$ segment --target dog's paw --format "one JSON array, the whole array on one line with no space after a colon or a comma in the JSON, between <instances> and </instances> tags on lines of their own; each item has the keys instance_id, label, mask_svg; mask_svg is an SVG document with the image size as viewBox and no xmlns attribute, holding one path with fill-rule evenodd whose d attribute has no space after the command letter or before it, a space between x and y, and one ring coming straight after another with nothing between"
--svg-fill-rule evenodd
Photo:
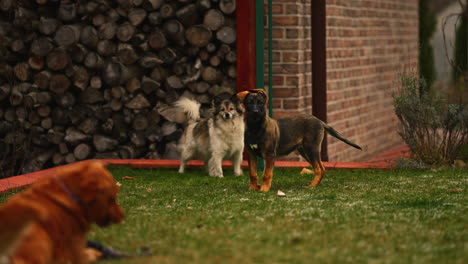
<instances>
[{"instance_id":1,"label":"dog's paw","mask_svg":"<svg viewBox=\"0 0 468 264\"><path fill-rule=\"evenodd\" d=\"M262 185L260 189L260 191L264 192L268 192L270 188L270 186L266 186Z\"/></svg>"},{"instance_id":2,"label":"dog's paw","mask_svg":"<svg viewBox=\"0 0 468 264\"><path fill-rule=\"evenodd\" d=\"M102 252L99 251L93 248L87 248L84 250L84 254L87 261L87 263L95 262L102 258L103 256Z\"/></svg>"},{"instance_id":3,"label":"dog's paw","mask_svg":"<svg viewBox=\"0 0 468 264\"><path fill-rule=\"evenodd\" d=\"M312 189L318 186L316 185L310 184L303 187L305 188Z\"/></svg>"},{"instance_id":4,"label":"dog's paw","mask_svg":"<svg viewBox=\"0 0 468 264\"><path fill-rule=\"evenodd\" d=\"M223 174L213 174L209 176L217 178L223 178L224 177Z\"/></svg>"},{"instance_id":5,"label":"dog's paw","mask_svg":"<svg viewBox=\"0 0 468 264\"><path fill-rule=\"evenodd\" d=\"M249 190L260 190L260 186L256 185L250 185Z\"/></svg>"},{"instance_id":6,"label":"dog's paw","mask_svg":"<svg viewBox=\"0 0 468 264\"><path fill-rule=\"evenodd\" d=\"M238 176L243 176L243 171L238 171L233 173L235 174L233 175Z\"/></svg>"}]
</instances>

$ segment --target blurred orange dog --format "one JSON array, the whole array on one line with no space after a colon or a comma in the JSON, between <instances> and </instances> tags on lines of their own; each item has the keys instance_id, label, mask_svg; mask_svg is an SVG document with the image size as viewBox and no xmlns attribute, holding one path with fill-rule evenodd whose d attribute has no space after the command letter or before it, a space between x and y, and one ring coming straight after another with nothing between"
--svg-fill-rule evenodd
<instances>
[{"instance_id":1,"label":"blurred orange dog","mask_svg":"<svg viewBox=\"0 0 468 264\"><path fill-rule=\"evenodd\" d=\"M8 259L7 263L17 264L22 263L52 264L67 263L80 264L89 262L85 252L86 234L92 222L102 227L115 223L121 222L124 216L123 210L117 202L118 187L114 179L101 162L95 161L87 161L59 170L56 176L39 181L27 190L12 197L0 206L0 263L2 256Z\"/></svg>"}]
</instances>

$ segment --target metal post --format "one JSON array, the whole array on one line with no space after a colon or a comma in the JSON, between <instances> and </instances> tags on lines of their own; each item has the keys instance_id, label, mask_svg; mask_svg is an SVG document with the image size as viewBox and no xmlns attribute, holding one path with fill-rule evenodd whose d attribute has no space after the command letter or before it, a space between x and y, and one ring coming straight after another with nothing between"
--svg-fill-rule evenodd
<instances>
[{"instance_id":1,"label":"metal post","mask_svg":"<svg viewBox=\"0 0 468 264\"><path fill-rule=\"evenodd\" d=\"M256 43L256 89L264 89L264 31L264 26L263 19L264 13L263 8L263 0L256 0L255 13L255 21Z\"/></svg>"},{"instance_id":2,"label":"metal post","mask_svg":"<svg viewBox=\"0 0 468 264\"><path fill-rule=\"evenodd\" d=\"M264 4L263 0L255 0L255 15L256 49L256 89L264 89L264 25L263 21L264 15ZM263 171L264 167L264 162L262 158L258 158L258 170Z\"/></svg>"},{"instance_id":3,"label":"metal post","mask_svg":"<svg viewBox=\"0 0 468 264\"><path fill-rule=\"evenodd\" d=\"M272 87L273 89L272 66L272 0L268 0L268 97L270 98L269 109L269 114L271 118L273 115L273 98Z\"/></svg>"}]
</instances>

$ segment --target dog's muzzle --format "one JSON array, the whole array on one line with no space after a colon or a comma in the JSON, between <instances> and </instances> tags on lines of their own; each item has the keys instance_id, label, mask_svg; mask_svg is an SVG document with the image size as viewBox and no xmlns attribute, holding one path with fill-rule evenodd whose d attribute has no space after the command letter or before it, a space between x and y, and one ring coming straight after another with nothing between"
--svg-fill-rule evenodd
<instances>
[{"instance_id":1,"label":"dog's muzzle","mask_svg":"<svg viewBox=\"0 0 468 264\"><path fill-rule=\"evenodd\" d=\"M265 119L265 111L261 108L257 106L253 107L251 107L251 108L247 110L247 120L250 122L260 122Z\"/></svg>"},{"instance_id":2,"label":"dog's muzzle","mask_svg":"<svg viewBox=\"0 0 468 264\"><path fill-rule=\"evenodd\" d=\"M265 112L264 114L263 107L262 109L259 105L255 105L253 106L247 111L251 113L250 115L253 117L259 118L264 116Z\"/></svg>"},{"instance_id":3,"label":"dog's muzzle","mask_svg":"<svg viewBox=\"0 0 468 264\"><path fill-rule=\"evenodd\" d=\"M249 107L251 108L249 109L251 113L258 114L263 114L263 106L262 106L258 104L253 104Z\"/></svg>"},{"instance_id":4,"label":"dog's muzzle","mask_svg":"<svg viewBox=\"0 0 468 264\"><path fill-rule=\"evenodd\" d=\"M223 116L224 119L232 119L232 114L230 113L224 113Z\"/></svg>"}]
</instances>

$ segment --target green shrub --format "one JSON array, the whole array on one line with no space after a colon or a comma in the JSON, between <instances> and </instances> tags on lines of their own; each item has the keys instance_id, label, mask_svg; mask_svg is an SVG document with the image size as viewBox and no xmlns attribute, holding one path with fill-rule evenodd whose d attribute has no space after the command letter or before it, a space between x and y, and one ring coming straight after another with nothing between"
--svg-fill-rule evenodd
<instances>
[{"instance_id":1,"label":"green shrub","mask_svg":"<svg viewBox=\"0 0 468 264\"><path fill-rule=\"evenodd\" d=\"M426 164L433 165L439 165L452 163L462 149L462 146L468 144L468 106L461 104L447 104L442 96L434 90L427 86L425 80L414 75L401 75L399 84L400 88L399 94L394 95L394 100L395 112L401 123L399 134L409 147L416 158Z\"/></svg>"}]
</instances>

